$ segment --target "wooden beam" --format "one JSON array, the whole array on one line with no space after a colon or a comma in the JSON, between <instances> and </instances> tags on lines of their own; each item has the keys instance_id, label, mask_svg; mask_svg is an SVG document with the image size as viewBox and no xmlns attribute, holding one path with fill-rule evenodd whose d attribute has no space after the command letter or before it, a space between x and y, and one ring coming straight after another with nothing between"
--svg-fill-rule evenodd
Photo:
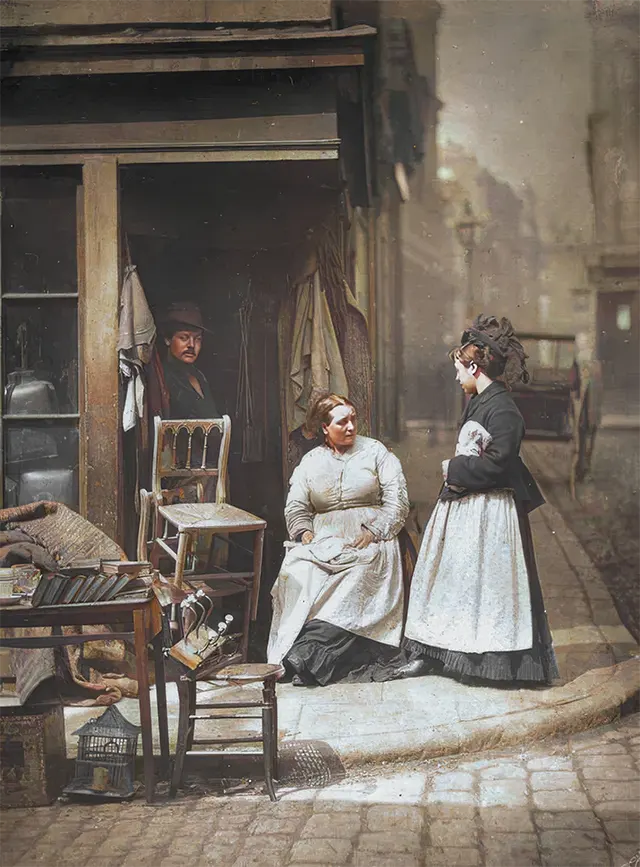
<instances>
[{"instance_id":1,"label":"wooden beam","mask_svg":"<svg viewBox=\"0 0 640 867\"><path fill-rule=\"evenodd\" d=\"M193 150L161 151L132 151L115 153L119 165L146 163L237 162L334 160L338 159L338 151L337 147L325 147L317 149L245 150L231 149L207 151ZM88 152L76 151L69 153L51 152L47 151L40 153L18 153L0 155L0 165L48 165L81 164L95 155Z\"/></svg>"},{"instance_id":2,"label":"wooden beam","mask_svg":"<svg viewBox=\"0 0 640 867\"><path fill-rule=\"evenodd\" d=\"M83 166L85 246L84 257L84 294L80 302L83 368L81 374L83 381L81 392L84 398L81 419L82 451L86 458L86 472L80 475L85 478L86 490L80 498L86 505L86 517L113 539L117 539L117 495L120 470L119 432L118 367L117 351L119 295L119 219L118 166L116 157L91 157Z\"/></svg>"},{"instance_id":3,"label":"wooden beam","mask_svg":"<svg viewBox=\"0 0 640 867\"><path fill-rule=\"evenodd\" d=\"M294 23L313 22L318 24L329 23L331 14L331 0L235 0L13 0L3 3L3 27L43 27L125 25L162 23L169 24L243 24Z\"/></svg>"},{"instance_id":4,"label":"wooden beam","mask_svg":"<svg viewBox=\"0 0 640 867\"><path fill-rule=\"evenodd\" d=\"M83 311L86 295L85 281L86 273L86 263L85 258L86 248L85 239L84 198L85 192L84 187L81 183L76 189L76 251L78 290L78 386L78 405L80 409L86 405L85 392L85 380L81 372L85 369L84 352L84 333L85 319ZM87 517L87 466L86 439L82 415L80 415L79 423L78 472L78 505L81 516Z\"/></svg>"},{"instance_id":5,"label":"wooden beam","mask_svg":"<svg viewBox=\"0 0 640 867\"><path fill-rule=\"evenodd\" d=\"M353 45L356 39L360 45L363 37L370 37L376 34L375 28L365 25L355 25L337 30L295 27L223 28L172 28L164 26L140 29L133 33L131 28L111 29L97 32L93 29L76 29L50 32L44 29L20 28L4 28L0 34L0 45L7 49L30 49L44 52L54 48L76 53L88 47L137 53L143 47L158 52L169 48L174 51L187 49L203 51L223 49L233 42L236 50L241 46L235 43L252 44L252 51L268 49L270 43L288 44L295 43L292 50L308 44L320 49L323 43L333 42L338 50L344 50L339 44L348 41Z\"/></svg>"},{"instance_id":6,"label":"wooden beam","mask_svg":"<svg viewBox=\"0 0 640 867\"><path fill-rule=\"evenodd\" d=\"M176 121L116 123L86 123L7 125L2 128L1 152L57 151L72 150L79 151L96 149L113 151L148 149L164 150L181 149L202 150L250 147L257 149L273 147L281 148L288 143L295 148L310 149L316 145L334 144L337 137L337 119L334 111L299 115L280 115Z\"/></svg>"},{"instance_id":7,"label":"wooden beam","mask_svg":"<svg viewBox=\"0 0 640 867\"><path fill-rule=\"evenodd\" d=\"M287 54L278 53L253 55L203 56L183 55L117 58L85 58L62 60L54 58L16 59L8 68L7 77L66 75L198 72L315 68L336 68L352 66L362 66L364 62L364 52L354 49L340 52Z\"/></svg>"},{"instance_id":8,"label":"wooden beam","mask_svg":"<svg viewBox=\"0 0 640 867\"><path fill-rule=\"evenodd\" d=\"M396 441L399 433L399 374L400 370L399 317L401 285L397 253L398 244L399 198L394 188L389 184L383 195L376 223L376 249L377 259L375 289L376 383L377 434L385 441Z\"/></svg>"}]
</instances>

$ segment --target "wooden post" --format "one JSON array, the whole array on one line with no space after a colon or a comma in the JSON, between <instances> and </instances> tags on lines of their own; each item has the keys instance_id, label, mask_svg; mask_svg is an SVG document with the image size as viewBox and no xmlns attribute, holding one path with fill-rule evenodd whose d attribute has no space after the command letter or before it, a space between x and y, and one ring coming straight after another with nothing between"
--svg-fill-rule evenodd
<instances>
[{"instance_id":1,"label":"wooden post","mask_svg":"<svg viewBox=\"0 0 640 867\"><path fill-rule=\"evenodd\" d=\"M83 166L85 248L84 253L84 294L80 301L80 312L83 367L81 371L83 403L81 428L82 450L86 460L86 470L82 475L86 488L79 499L86 504L86 517L113 539L118 539L117 501L120 466L119 442L118 360L117 353L119 298L119 222L118 167L116 157L89 158Z\"/></svg>"},{"instance_id":2,"label":"wooden post","mask_svg":"<svg viewBox=\"0 0 640 867\"><path fill-rule=\"evenodd\" d=\"M399 361L399 321L401 282L398 266L399 220L397 193L392 189L387 188L381 202L376 228L376 250L377 260L375 289L376 365L376 380L377 434L384 442L397 440L399 432L399 391L402 384L400 379L401 369Z\"/></svg>"}]
</instances>

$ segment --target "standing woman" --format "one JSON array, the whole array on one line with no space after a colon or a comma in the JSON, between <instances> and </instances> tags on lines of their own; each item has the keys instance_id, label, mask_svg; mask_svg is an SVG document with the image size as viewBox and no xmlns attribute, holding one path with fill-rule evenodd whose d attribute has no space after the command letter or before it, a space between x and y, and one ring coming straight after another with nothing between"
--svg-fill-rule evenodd
<instances>
[{"instance_id":1,"label":"standing woman","mask_svg":"<svg viewBox=\"0 0 640 867\"><path fill-rule=\"evenodd\" d=\"M476 678L493 682L535 682L548 684L559 676L536 566L528 513L545 501L518 453L525 431L522 417L509 392L509 386L518 381L528 382L524 350L509 320L480 315L463 335L462 345L451 352L459 384L470 398L462 418L455 457L443 462L444 484L437 504L426 528L412 582L403 647L405 661L396 672L395 677L417 676L430 673Z\"/></svg>"}]
</instances>

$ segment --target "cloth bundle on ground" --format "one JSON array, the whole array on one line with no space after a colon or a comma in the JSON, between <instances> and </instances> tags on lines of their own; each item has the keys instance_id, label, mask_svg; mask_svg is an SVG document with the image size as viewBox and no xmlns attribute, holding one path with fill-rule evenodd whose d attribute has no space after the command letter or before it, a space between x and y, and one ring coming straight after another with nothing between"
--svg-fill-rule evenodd
<instances>
[{"instance_id":1,"label":"cloth bundle on ground","mask_svg":"<svg viewBox=\"0 0 640 867\"><path fill-rule=\"evenodd\" d=\"M50 700L59 693L66 704L82 706L109 705L123 697L137 695L137 683L130 675L136 670L133 649L122 641L109 639L109 627L88 625L81 627L63 627L63 634L104 633L104 640L84 645L59 648L11 649L11 664L16 680L16 691L21 703L36 703ZM41 502L0 511L0 567L30 562L44 571L52 571L81 559L101 558L108 559L127 559L122 549L99 529L63 504ZM34 627L9 631L16 637L35 637L50 635L50 628Z\"/></svg>"}]
</instances>

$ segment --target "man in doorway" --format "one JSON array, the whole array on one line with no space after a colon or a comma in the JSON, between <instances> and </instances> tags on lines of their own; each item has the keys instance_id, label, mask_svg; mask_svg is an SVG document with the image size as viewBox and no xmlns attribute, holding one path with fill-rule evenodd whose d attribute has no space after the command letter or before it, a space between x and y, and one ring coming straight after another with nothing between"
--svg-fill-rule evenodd
<instances>
[{"instance_id":1,"label":"man in doorway","mask_svg":"<svg viewBox=\"0 0 640 867\"><path fill-rule=\"evenodd\" d=\"M170 305L165 314L162 328L167 351L163 367L164 377L170 400L170 418L181 419L218 418L219 414L206 377L195 365L201 350L204 331L210 331L204 326L200 310L197 305L190 302L179 302Z\"/></svg>"}]
</instances>

